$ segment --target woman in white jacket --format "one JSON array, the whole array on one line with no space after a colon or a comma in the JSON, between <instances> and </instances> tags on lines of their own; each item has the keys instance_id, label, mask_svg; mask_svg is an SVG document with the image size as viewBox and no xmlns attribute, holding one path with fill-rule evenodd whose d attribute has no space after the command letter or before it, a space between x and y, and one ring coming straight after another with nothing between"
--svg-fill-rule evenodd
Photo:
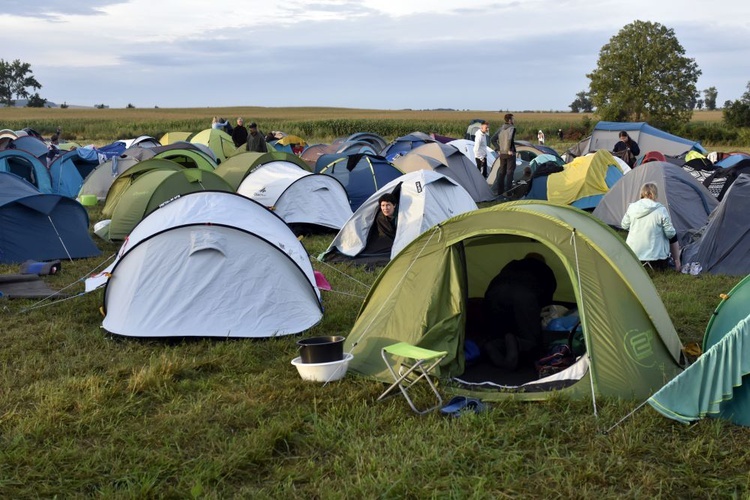
<instances>
[{"instance_id":1,"label":"woman in white jacket","mask_svg":"<svg viewBox=\"0 0 750 500\"><path fill-rule=\"evenodd\" d=\"M640 193L640 200L630 204L621 224L622 228L629 231L626 241L642 262L648 262L655 268L667 268L670 254L673 258L676 270L680 270L679 247L676 237L676 233L668 211L662 204L656 201L658 194L657 186L652 183L647 183L642 186Z\"/></svg>"}]
</instances>

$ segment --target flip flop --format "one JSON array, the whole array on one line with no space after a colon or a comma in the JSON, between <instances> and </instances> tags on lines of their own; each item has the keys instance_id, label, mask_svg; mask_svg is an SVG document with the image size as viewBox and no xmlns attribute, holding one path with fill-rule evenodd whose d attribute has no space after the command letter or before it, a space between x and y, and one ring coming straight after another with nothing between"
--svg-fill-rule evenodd
<instances>
[{"instance_id":1,"label":"flip flop","mask_svg":"<svg viewBox=\"0 0 750 500\"><path fill-rule=\"evenodd\" d=\"M464 412L469 412L480 413L486 411L487 407L479 400L475 398L469 398L465 396L455 396L445 406L440 409L441 413L458 417Z\"/></svg>"}]
</instances>

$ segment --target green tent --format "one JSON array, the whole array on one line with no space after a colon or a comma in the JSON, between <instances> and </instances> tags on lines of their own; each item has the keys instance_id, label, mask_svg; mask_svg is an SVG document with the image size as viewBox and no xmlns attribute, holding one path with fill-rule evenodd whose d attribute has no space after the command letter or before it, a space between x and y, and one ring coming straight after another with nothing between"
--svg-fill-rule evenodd
<instances>
[{"instance_id":1,"label":"green tent","mask_svg":"<svg viewBox=\"0 0 750 500\"><path fill-rule=\"evenodd\" d=\"M253 152L244 152L235 155L229 158L218 166L215 171L219 175L232 186L235 190L238 189L245 177L256 168L265 164L276 161L284 161L292 163L309 172L311 169L309 165L295 155L283 152L269 152L265 153Z\"/></svg>"},{"instance_id":2,"label":"green tent","mask_svg":"<svg viewBox=\"0 0 750 500\"><path fill-rule=\"evenodd\" d=\"M346 349L355 355L349 366L355 372L388 382L388 374L380 355L381 348L401 340L426 348L450 352L438 368L445 389L490 400L512 397L522 399L544 399L554 392L580 397L589 394L644 399L682 371L681 343L658 293L635 255L615 232L585 212L573 207L556 205L543 201L518 201L466 213L441 223L424 233L398 254L380 274L366 298L346 343ZM487 380L469 384L466 379L471 367L465 363L464 344L468 322L472 322L471 303L481 299L490 281L509 261L521 258L529 252L541 253L555 273L558 285L554 301L577 305L586 351L573 366L549 379L507 380L508 374L487 372Z\"/></svg>"},{"instance_id":3,"label":"green tent","mask_svg":"<svg viewBox=\"0 0 750 500\"><path fill-rule=\"evenodd\" d=\"M185 167L169 160L163 159L155 159L151 158L140 162L121 173L114 181L108 189L104 205L102 209L102 215L111 217L124 191L141 176L153 170L167 170L174 171L183 170Z\"/></svg>"},{"instance_id":4,"label":"green tent","mask_svg":"<svg viewBox=\"0 0 750 500\"><path fill-rule=\"evenodd\" d=\"M190 138L191 143L203 144L209 147L215 154L218 162L221 163L234 154L237 150L230 135L222 130L210 128L199 132Z\"/></svg>"},{"instance_id":5,"label":"green tent","mask_svg":"<svg viewBox=\"0 0 750 500\"><path fill-rule=\"evenodd\" d=\"M121 195L112 215L109 227L109 239L114 240L123 240L141 220L163 203L183 194L199 191L218 191L233 192L232 188L223 179L213 172L192 168L191 169L171 170L162 169L152 170L138 177Z\"/></svg>"},{"instance_id":6,"label":"green tent","mask_svg":"<svg viewBox=\"0 0 750 500\"><path fill-rule=\"evenodd\" d=\"M750 374L750 276L747 276L724 296L709 321L703 342L703 353L696 362L651 397L648 402L652 407L667 417L686 423L708 416L725 419L744 426L750 426L750 383L745 385Z\"/></svg>"},{"instance_id":7,"label":"green tent","mask_svg":"<svg viewBox=\"0 0 750 500\"><path fill-rule=\"evenodd\" d=\"M171 149L159 152L152 158L161 159L166 159L179 164L187 168L197 168L208 171L214 171L217 165L215 161L205 153L201 151L189 149L179 149Z\"/></svg>"}]
</instances>

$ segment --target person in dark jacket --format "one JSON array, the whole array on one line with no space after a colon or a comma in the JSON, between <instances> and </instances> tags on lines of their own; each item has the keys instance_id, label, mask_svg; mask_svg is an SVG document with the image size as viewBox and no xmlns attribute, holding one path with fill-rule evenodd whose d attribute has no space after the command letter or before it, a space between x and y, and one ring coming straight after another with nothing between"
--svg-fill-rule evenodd
<instances>
[{"instance_id":1,"label":"person in dark jacket","mask_svg":"<svg viewBox=\"0 0 750 500\"><path fill-rule=\"evenodd\" d=\"M633 167L640 153L640 149L636 141L629 137L628 133L625 131L619 131L619 142L616 143L613 149L614 154L622 159L631 167Z\"/></svg>"},{"instance_id":2,"label":"person in dark jacket","mask_svg":"<svg viewBox=\"0 0 750 500\"><path fill-rule=\"evenodd\" d=\"M247 140L248 136L248 130L244 125L244 121L242 117L238 117L236 122L237 126L233 130L232 134L232 138L234 145L238 148L245 144Z\"/></svg>"},{"instance_id":3,"label":"person in dark jacket","mask_svg":"<svg viewBox=\"0 0 750 500\"><path fill-rule=\"evenodd\" d=\"M508 113L504 117L504 124L495 134L491 139L491 144L499 156L499 170L491 188L493 194L500 196L512 189L513 185L514 172L516 167L515 126L513 114Z\"/></svg>"},{"instance_id":4,"label":"person in dark jacket","mask_svg":"<svg viewBox=\"0 0 750 500\"><path fill-rule=\"evenodd\" d=\"M253 121L249 126L249 134L247 138L246 147L246 151L259 152L266 152L268 151L266 143L264 137L258 130L257 124Z\"/></svg>"},{"instance_id":5,"label":"person in dark jacket","mask_svg":"<svg viewBox=\"0 0 750 500\"><path fill-rule=\"evenodd\" d=\"M378 207L374 222L368 235L367 247L367 252L373 254L390 253L396 235L397 223L397 199L395 195L391 193L385 193L378 199Z\"/></svg>"},{"instance_id":6,"label":"person in dark jacket","mask_svg":"<svg viewBox=\"0 0 750 500\"><path fill-rule=\"evenodd\" d=\"M546 263L544 257L537 253L528 253L524 258L509 262L489 284L484 296L486 319L495 329L496 337L485 344L485 349L491 361L497 366L514 371L518 365L520 357L527 355L536 356L538 350L542 347L541 308L552 303L557 284L554 273Z\"/></svg>"}]
</instances>

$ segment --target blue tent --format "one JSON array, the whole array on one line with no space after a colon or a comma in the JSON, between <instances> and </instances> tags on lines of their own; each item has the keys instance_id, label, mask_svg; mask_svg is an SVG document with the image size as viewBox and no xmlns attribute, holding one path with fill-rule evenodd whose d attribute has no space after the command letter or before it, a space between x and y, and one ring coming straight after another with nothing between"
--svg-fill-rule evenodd
<instances>
[{"instance_id":1,"label":"blue tent","mask_svg":"<svg viewBox=\"0 0 750 500\"><path fill-rule=\"evenodd\" d=\"M692 150L697 151L705 155L707 151L701 146L700 142L687 139L665 132L644 122L616 122L600 121L595 125L587 152L592 152L601 149L612 151L615 145L619 140L619 131L625 131L634 140L638 143L642 156L651 151L657 151L666 155L677 156Z\"/></svg>"},{"instance_id":2,"label":"blue tent","mask_svg":"<svg viewBox=\"0 0 750 500\"><path fill-rule=\"evenodd\" d=\"M422 132L413 132L413 133L403 136L397 138L389 144L380 152L381 156L385 157L388 161L392 161L394 157L408 153L411 150L428 143L432 143L437 142L428 135Z\"/></svg>"},{"instance_id":3,"label":"blue tent","mask_svg":"<svg viewBox=\"0 0 750 500\"><path fill-rule=\"evenodd\" d=\"M90 148L78 148L67 152L55 159L49 167L49 171L52 182L52 192L58 194L72 198L75 198L78 194L85 178L100 164L97 151Z\"/></svg>"},{"instance_id":4,"label":"blue tent","mask_svg":"<svg viewBox=\"0 0 750 500\"><path fill-rule=\"evenodd\" d=\"M0 151L0 172L8 172L16 175L24 179L37 188L40 192L50 194L52 193L51 179L48 171L46 167L39 159L29 152L17 149Z\"/></svg>"},{"instance_id":5,"label":"blue tent","mask_svg":"<svg viewBox=\"0 0 750 500\"><path fill-rule=\"evenodd\" d=\"M403 174L400 170L392 165L384 157L365 154L346 155L342 154L333 154L320 156L316 170L320 173L335 177L345 186L352 211L356 211L370 196L387 183L399 177ZM327 162L322 168L318 168L322 161Z\"/></svg>"},{"instance_id":6,"label":"blue tent","mask_svg":"<svg viewBox=\"0 0 750 500\"><path fill-rule=\"evenodd\" d=\"M31 135L22 136L12 141L9 147L14 149L23 150L30 153L34 156L41 160L44 159L46 162L46 158L49 152L49 148L45 142Z\"/></svg>"},{"instance_id":7,"label":"blue tent","mask_svg":"<svg viewBox=\"0 0 750 500\"><path fill-rule=\"evenodd\" d=\"M30 260L44 261L56 259L70 259L97 256L100 252L92 240L88 231L89 219L85 208L76 201L56 194L43 194L25 180L13 174L0 172L0 263L15 263Z\"/></svg>"}]
</instances>

